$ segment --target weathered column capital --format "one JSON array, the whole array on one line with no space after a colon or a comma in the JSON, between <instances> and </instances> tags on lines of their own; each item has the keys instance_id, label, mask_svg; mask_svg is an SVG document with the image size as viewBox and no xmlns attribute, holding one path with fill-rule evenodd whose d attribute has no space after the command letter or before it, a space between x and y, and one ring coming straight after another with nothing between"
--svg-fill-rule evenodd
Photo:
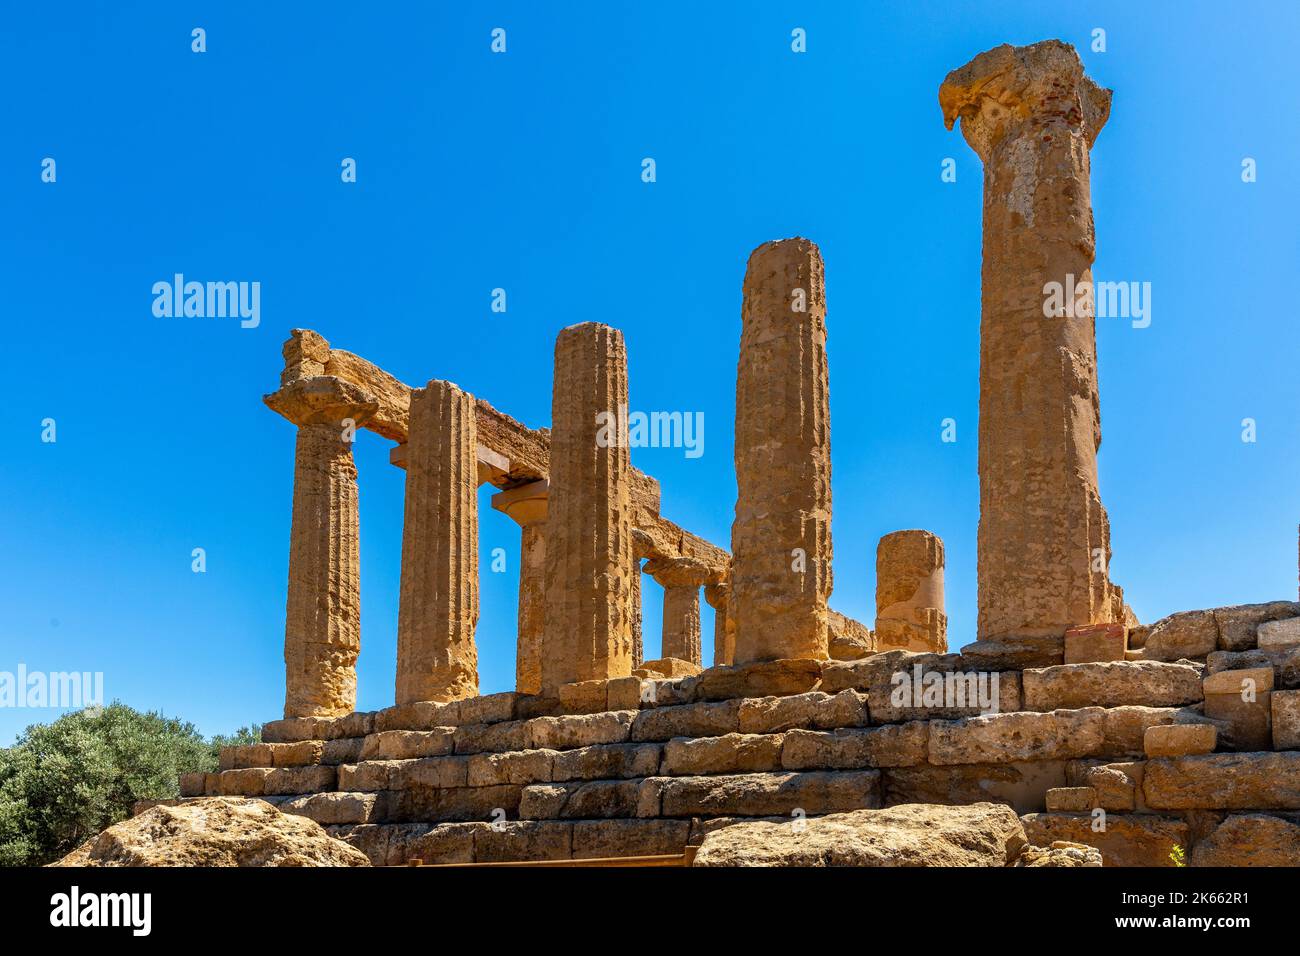
<instances>
[{"instance_id":1,"label":"weathered column capital","mask_svg":"<svg viewBox=\"0 0 1300 956\"><path fill-rule=\"evenodd\" d=\"M524 528L545 523L547 518L549 494L549 481L545 478L518 487L497 493L490 498L491 507L505 514Z\"/></svg>"},{"instance_id":2,"label":"weathered column capital","mask_svg":"<svg viewBox=\"0 0 1300 956\"><path fill-rule=\"evenodd\" d=\"M349 418L358 426L371 419L378 410L378 400L361 387L333 376L320 375L298 379L284 386L279 391L262 397L267 406L298 426L313 424L336 424Z\"/></svg>"},{"instance_id":3,"label":"weathered column capital","mask_svg":"<svg viewBox=\"0 0 1300 956\"><path fill-rule=\"evenodd\" d=\"M938 91L946 128L951 129L959 117L964 138L986 163L997 145L1043 125L1061 123L1081 131L1090 149L1109 116L1112 91L1101 87L1085 75L1083 65L1074 47L1059 40L1049 40L1022 47L1003 45L978 55L969 63L949 73Z\"/></svg>"},{"instance_id":4,"label":"weathered column capital","mask_svg":"<svg viewBox=\"0 0 1300 956\"><path fill-rule=\"evenodd\" d=\"M725 611L728 605L730 590L730 582L725 580L717 583L711 583L705 586L704 591L705 600L712 609Z\"/></svg>"},{"instance_id":5,"label":"weathered column capital","mask_svg":"<svg viewBox=\"0 0 1300 956\"><path fill-rule=\"evenodd\" d=\"M697 588L722 582L726 576L726 569L714 567L700 560L689 557L667 558L662 557L649 559L644 566L644 572L651 575L663 588L678 587L693 587Z\"/></svg>"}]
</instances>

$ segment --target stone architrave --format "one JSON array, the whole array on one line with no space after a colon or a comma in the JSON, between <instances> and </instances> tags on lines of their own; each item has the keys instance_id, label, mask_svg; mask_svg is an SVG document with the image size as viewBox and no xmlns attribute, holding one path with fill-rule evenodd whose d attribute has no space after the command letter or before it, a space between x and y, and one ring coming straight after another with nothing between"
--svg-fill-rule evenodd
<instances>
[{"instance_id":1,"label":"stone architrave","mask_svg":"<svg viewBox=\"0 0 1300 956\"><path fill-rule=\"evenodd\" d=\"M628 397L626 348L621 333L605 324L584 323L561 330L555 347L545 578L545 623L542 662L542 694L553 698L562 684L632 675L633 574L632 511L629 481L631 471L626 422Z\"/></svg>"},{"instance_id":2,"label":"stone architrave","mask_svg":"<svg viewBox=\"0 0 1300 956\"><path fill-rule=\"evenodd\" d=\"M731 607L736 623L735 663L786 658L826 659L828 651L828 599L832 589L830 439L823 261L816 245L804 238L765 243L750 255L743 286L742 327L737 380L735 459L738 494L732 531Z\"/></svg>"},{"instance_id":3,"label":"stone architrave","mask_svg":"<svg viewBox=\"0 0 1300 956\"><path fill-rule=\"evenodd\" d=\"M358 496L352 444L357 429L375 413L378 404L372 395L355 385L328 375L299 376L263 400L269 407L297 425L284 652L286 671L285 717L335 717L353 712L356 700L356 662L360 648L360 596ZM290 345L298 346L295 338L286 344L286 359Z\"/></svg>"},{"instance_id":4,"label":"stone architrave","mask_svg":"<svg viewBox=\"0 0 1300 956\"><path fill-rule=\"evenodd\" d=\"M478 476L475 398L450 383L436 380L413 392L410 407L410 436L407 443L405 512L399 610L396 704L420 701L448 702L478 695L478 684L475 630L479 614L477 489Z\"/></svg>"},{"instance_id":5,"label":"stone architrave","mask_svg":"<svg viewBox=\"0 0 1300 956\"><path fill-rule=\"evenodd\" d=\"M1072 626L1125 620L1122 596L1108 581L1110 546L1108 520L1099 495L1097 471L1100 425L1092 275L1096 239L1090 200L1090 149L1109 115L1111 94L1086 77L1077 52L1066 43L1050 40L1023 47L999 46L947 75L938 95L947 128L960 119L963 136L984 162L983 243L979 426L978 639L1058 639Z\"/></svg>"}]
</instances>

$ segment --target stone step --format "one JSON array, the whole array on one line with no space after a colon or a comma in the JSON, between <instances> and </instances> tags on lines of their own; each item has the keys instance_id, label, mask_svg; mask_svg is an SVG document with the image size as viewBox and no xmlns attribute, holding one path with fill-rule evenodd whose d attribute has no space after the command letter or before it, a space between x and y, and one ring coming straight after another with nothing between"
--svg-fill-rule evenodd
<instances>
[{"instance_id":1,"label":"stone step","mask_svg":"<svg viewBox=\"0 0 1300 956\"><path fill-rule=\"evenodd\" d=\"M496 824L482 823L435 823L328 825L327 832L364 852L375 866L401 866L416 858L426 865L528 861L541 861L680 854L692 842L692 822L685 820L612 819L608 820L541 821L519 821Z\"/></svg>"},{"instance_id":2,"label":"stone step","mask_svg":"<svg viewBox=\"0 0 1300 956\"><path fill-rule=\"evenodd\" d=\"M1045 712L1098 706L1109 708L1129 705L1152 707L1179 707L1203 700L1202 681L1204 667L1190 662L1168 663L1153 661L1109 661L1102 662L1067 664L1025 670L1022 675L1023 710Z\"/></svg>"}]
</instances>

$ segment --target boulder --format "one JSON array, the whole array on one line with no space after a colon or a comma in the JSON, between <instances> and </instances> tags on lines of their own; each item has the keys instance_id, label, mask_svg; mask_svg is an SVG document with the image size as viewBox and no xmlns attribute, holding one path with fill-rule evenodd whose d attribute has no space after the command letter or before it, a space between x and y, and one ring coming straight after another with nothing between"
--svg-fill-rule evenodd
<instances>
[{"instance_id":1,"label":"boulder","mask_svg":"<svg viewBox=\"0 0 1300 956\"><path fill-rule=\"evenodd\" d=\"M137 816L108 828L53 865L109 867L136 866L367 866L371 863L364 853L329 835L320 825L302 816L285 814L262 800L218 797L190 800L174 806L157 805Z\"/></svg>"},{"instance_id":2,"label":"boulder","mask_svg":"<svg viewBox=\"0 0 1300 956\"><path fill-rule=\"evenodd\" d=\"M1147 631L1143 651L1146 660L1171 662L1186 658L1202 658L1219 648L1219 631L1214 612L1210 610L1200 610L1175 613L1155 622Z\"/></svg>"},{"instance_id":3,"label":"boulder","mask_svg":"<svg viewBox=\"0 0 1300 956\"><path fill-rule=\"evenodd\" d=\"M1103 867L1102 855L1097 849L1081 844L1064 841L1055 841L1048 847L1026 846L1014 865L1018 867Z\"/></svg>"},{"instance_id":4,"label":"boulder","mask_svg":"<svg viewBox=\"0 0 1300 956\"><path fill-rule=\"evenodd\" d=\"M1300 866L1300 826L1279 817L1263 814L1234 814L1226 817L1215 830L1196 844L1191 858L1192 866Z\"/></svg>"},{"instance_id":5,"label":"boulder","mask_svg":"<svg viewBox=\"0 0 1300 956\"><path fill-rule=\"evenodd\" d=\"M706 835L693 864L705 867L759 866L880 866L884 867L957 866L1008 866L1018 860L1026 843L1023 827L1010 807L988 803L960 807L914 804L879 810L861 810L787 822L755 821L735 824Z\"/></svg>"}]
</instances>

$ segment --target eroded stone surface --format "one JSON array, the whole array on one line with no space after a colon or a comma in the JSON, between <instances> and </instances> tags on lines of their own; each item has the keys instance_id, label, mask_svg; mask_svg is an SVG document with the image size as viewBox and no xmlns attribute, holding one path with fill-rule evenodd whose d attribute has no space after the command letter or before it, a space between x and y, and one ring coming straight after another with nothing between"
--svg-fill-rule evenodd
<instances>
[{"instance_id":1,"label":"eroded stone surface","mask_svg":"<svg viewBox=\"0 0 1300 956\"><path fill-rule=\"evenodd\" d=\"M736 394L735 457L738 494L732 537L731 601L736 625L736 663L783 658L826 658L828 643L828 599L832 589L830 434L823 261L815 243L796 238L763 244L750 257L744 282L741 337Z\"/></svg>"},{"instance_id":2,"label":"eroded stone surface","mask_svg":"<svg viewBox=\"0 0 1300 956\"><path fill-rule=\"evenodd\" d=\"M945 555L942 540L931 532L922 530L902 530L883 536L878 544L876 564L877 574L875 638L880 650L897 649L921 652L945 653L947 649L947 618L944 612L944 579Z\"/></svg>"}]
</instances>

